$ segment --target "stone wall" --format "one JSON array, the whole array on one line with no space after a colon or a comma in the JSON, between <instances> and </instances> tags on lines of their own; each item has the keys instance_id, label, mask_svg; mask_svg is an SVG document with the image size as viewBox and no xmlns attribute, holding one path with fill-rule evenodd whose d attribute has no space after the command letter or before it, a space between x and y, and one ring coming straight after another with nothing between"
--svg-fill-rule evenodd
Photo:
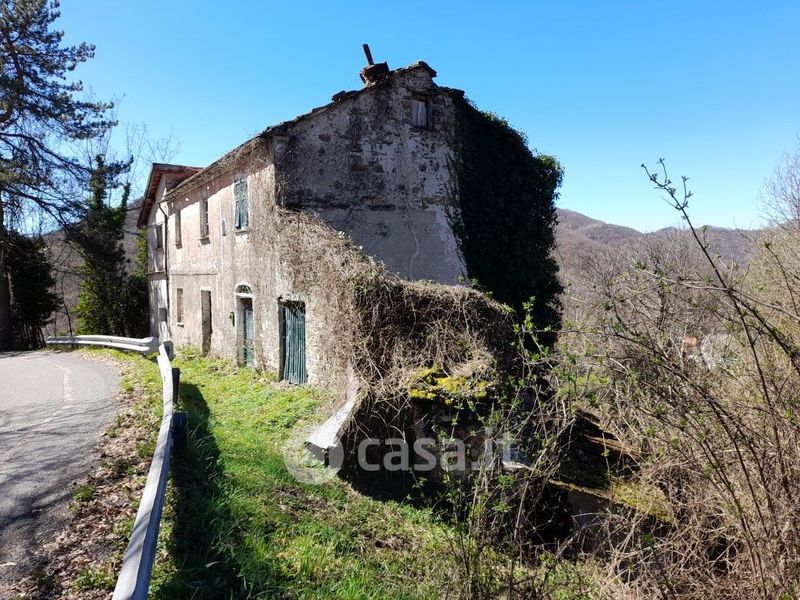
<instances>
[{"instance_id":1,"label":"stone wall","mask_svg":"<svg viewBox=\"0 0 800 600\"><path fill-rule=\"evenodd\" d=\"M278 199L283 205L312 211L335 229L345 233L370 256L382 261L389 270L409 279L429 279L444 283L455 283L467 275L449 219L455 201L449 165L453 157L451 136L454 129L454 112L450 95L433 83L429 67L421 66L402 70L380 83L336 102L312 118L299 120L286 129L285 150L277 155L279 182ZM412 101L414 97L427 99L429 111L429 127L412 126Z\"/></svg>"},{"instance_id":2,"label":"stone wall","mask_svg":"<svg viewBox=\"0 0 800 600\"><path fill-rule=\"evenodd\" d=\"M352 344L343 315L350 309L340 292L347 283L346 261L370 261L363 254L353 251L349 240L391 271L409 279L429 279L454 284L466 273L450 223L453 194L448 163L453 158L448 136L453 129L451 97L432 82L430 69L424 66L402 70L380 84L352 95L246 143L243 150L170 191L162 184L149 220L148 240L151 256L151 319L157 319L158 307L168 307L168 323L162 326L153 321L154 331L178 345L202 346L201 292L211 291L212 315L211 353L238 358L241 317L237 287L247 285L253 298L257 366L278 372L280 365L279 302L288 300L305 302L308 383L329 387L348 397L359 390L353 368L335 346ZM250 228L239 232L234 229L234 179L248 177ZM165 239L166 272L159 271L152 228L163 220L162 208L169 214ZM429 128L411 125L411 101L414 96L426 98L430 109ZM201 200L208 197L208 237L201 237ZM178 289L183 296L183 318L178 322ZM180 211L181 243L176 245L177 215Z\"/></svg>"}]
</instances>

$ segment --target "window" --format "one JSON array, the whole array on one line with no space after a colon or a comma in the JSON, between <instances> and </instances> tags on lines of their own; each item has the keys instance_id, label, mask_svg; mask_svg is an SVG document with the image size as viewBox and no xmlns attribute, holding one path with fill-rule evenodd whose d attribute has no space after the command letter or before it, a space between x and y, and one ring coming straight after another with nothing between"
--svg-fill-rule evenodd
<instances>
[{"instance_id":1,"label":"window","mask_svg":"<svg viewBox=\"0 0 800 600\"><path fill-rule=\"evenodd\" d=\"M175 243L176 247L180 247L182 244L182 230L181 211L177 210L175 213Z\"/></svg>"},{"instance_id":2,"label":"window","mask_svg":"<svg viewBox=\"0 0 800 600\"><path fill-rule=\"evenodd\" d=\"M204 196L200 202L200 231L201 239L205 239L209 237L209 209L208 198Z\"/></svg>"},{"instance_id":3,"label":"window","mask_svg":"<svg viewBox=\"0 0 800 600\"><path fill-rule=\"evenodd\" d=\"M412 126L426 128L430 126L429 111L429 101L427 97L415 94L412 98Z\"/></svg>"},{"instance_id":4,"label":"window","mask_svg":"<svg viewBox=\"0 0 800 600\"><path fill-rule=\"evenodd\" d=\"M236 286L237 309L236 319L238 320L237 335L237 360L239 364L251 367L255 367L256 363L255 350L256 346L255 339L254 315L252 289L246 284L240 284Z\"/></svg>"},{"instance_id":5,"label":"window","mask_svg":"<svg viewBox=\"0 0 800 600\"><path fill-rule=\"evenodd\" d=\"M181 325L183 324L184 315L183 288L176 288L176 317L177 323Z\"/></svg>"},{"instance_id":6,"label":"window","mask_svg":"<svg viewBox=\"0 0 800 600\"><path fill-rule=\"evenodd\" d=\"M155 226L156 249L163 249L163 226L159 224Z\"/></svg>"},{"instance_id":7,"label":"window","mask_svg":"<svg viewBox=\"0 0 800 600\"><path fill-rule=\"evenodd\" d=\"M246 177L242 177L234 180L234 188L235 210L234 224L236 230L240 230L247 229L249 225L248 187Z\"/></svg>"}]
</instances>

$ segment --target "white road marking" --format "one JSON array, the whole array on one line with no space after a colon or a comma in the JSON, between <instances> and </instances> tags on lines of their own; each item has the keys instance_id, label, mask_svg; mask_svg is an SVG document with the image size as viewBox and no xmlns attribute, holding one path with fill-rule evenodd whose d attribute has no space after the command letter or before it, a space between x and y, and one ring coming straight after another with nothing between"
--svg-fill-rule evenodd
<instances>
[{"instance_id":1,"label":"white road marking","mask_svg":"<svg viewBox=\"0 0 800 600\"><path fill-rule=\"evenodd\" d=\"M59 412L70 409L74 407L73 403L74 399L72 394L73 390L71 381L72 375L71 369L54 362L46 358L42 359L61 370L63 374L62 381L62 405L56 410ZM4 453L0 455L0 465L7 462L11 458L20 450L22 445L29 441L36 435L41 432L42 427L53 421L55 414L51 414L38 424L33 426L28 433Z\"/></svg>"}]
</instances>

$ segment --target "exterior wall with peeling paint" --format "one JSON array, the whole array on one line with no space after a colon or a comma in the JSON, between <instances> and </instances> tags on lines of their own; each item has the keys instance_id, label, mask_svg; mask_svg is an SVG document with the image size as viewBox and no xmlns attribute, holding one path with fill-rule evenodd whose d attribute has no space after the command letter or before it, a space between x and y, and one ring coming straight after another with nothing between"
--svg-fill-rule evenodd
<instances>
[{"instance_id":1,"label":"exterior wall with peeling paint","mask_svg":"<svg viewBox=\"0 0 800 600\"><path fill-rule=\"evenodd\" d=\"M167 285L166 256L166 243L163 236L165 231L164 225L166 218L164 212L156 205L151 211L148 218L145 231L148 254L147 264L149 301L149 326L151 335L157 336L161 339L169 339L168 322L163 318L168 317L169 299ZM157 197L163 197L168 181L165 177L158 186ZM160 250L157 246L157 232L160 228L163 245Z\"/></svg>"},{"instance_id":2,"label":"exterior wall with peeling paint","mask_svg":"<svg viewBox=\"0 0 800 600\"><path fill-rule=\"evenodd\" d=\"M429 279L444 283L456 283L467 273L450 223L451 211L456 194L448 167L453 158L451 135L454 130L454 112L450 95L435 84L427 67L408 70L381 83L335 103L323 113L312 119L301 120L288 128L285 152L277 157L280 188L277 199L286 206L313 211L334 228L344 232L369 255L383 262L388 269L408 279ZM414 97L426 99L428 105L429 127L412 126L412 101Z\"/></svg>"},{"instance_id":3,"label":"exterior wall with peeling paint","mask_svg":"<svg viewBox=\"0 0 800 600\"><path fill-rule=\"evenodd\" d=\"M332 228L351 238L363 251L403 277L456 283L466 272L450 222L454 196L448 165L453 158L449 135L453 129L453 111L449 94L435 85L428 66L405 69L380 84L345 97L316 112L283 125L274 132L251 141L247 151L213 169L207 168L174 189L160 184L148 221L148 246L151 257L151 328L164 339L170 339L178 346L202 346L201 292L211 291L212 315L211 353L239 358L242 320L239 286L247 286L253 300L257 365L277 372L281 365L279 302L288 300L305 302L308 383L328 385L335 373L349 372L346 365L335 365L323 355L330 317L325 291L304 283L282 257L276 240L292 239L292 220L274 218L278 206L302 213L313 213ZM249 229L235 231L233 181L244 174L248 179ZM430 110L430 127L412 126L411 101L414 96L427 99ZM158 269L153 230L163 222L167 212L163 273ZM201 236L201 199L208 198L208 237ZM158 324L158 307L166 309L168 322ZM179 320L177 290L182 290L183 315ZM346 381L347 396L354 394L358 384ZM176 244L177 216L180 212L180 244Z\"/></svg>"}]
</instances>

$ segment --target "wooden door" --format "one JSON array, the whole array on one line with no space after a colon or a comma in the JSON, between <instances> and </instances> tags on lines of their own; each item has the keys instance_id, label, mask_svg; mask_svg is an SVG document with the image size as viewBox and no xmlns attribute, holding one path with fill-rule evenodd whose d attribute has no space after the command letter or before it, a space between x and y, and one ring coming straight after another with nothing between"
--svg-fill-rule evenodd
<instances>
[{"instance_id":1,"label":"wooden door","mask_svg":"<svg viewBox=\"0 0 800 600\"><path fill-rule=\"evenodd\" d=\"M213 332L212 321L212 316L211 293L209 290L201 290L201 302L202 324L202 352L204 355L209 353L211 348L211 336Z\"/></svg>"},{"instance_id":2,"label":"wooden door","mask_svg":"<svg viewBox=\"0 0 800 600\"><path fill-rule=\"evenodd\" d=\"M302 384L307 383L305 332L305 308L302 302L287 302L281 304L281 333L282 363L282 378L289 383Z\"/></svg>"},{"instance_id":3,"label":"wooden door","mask_svg":"<svg viewBox=\"0 0 800 600\"><path fill-rule=\"evenodd\" d=\"M253 302L252 298L242 298L242 363L249 367L255 367L254 321Z\"/></svg>"}]
</instances>

